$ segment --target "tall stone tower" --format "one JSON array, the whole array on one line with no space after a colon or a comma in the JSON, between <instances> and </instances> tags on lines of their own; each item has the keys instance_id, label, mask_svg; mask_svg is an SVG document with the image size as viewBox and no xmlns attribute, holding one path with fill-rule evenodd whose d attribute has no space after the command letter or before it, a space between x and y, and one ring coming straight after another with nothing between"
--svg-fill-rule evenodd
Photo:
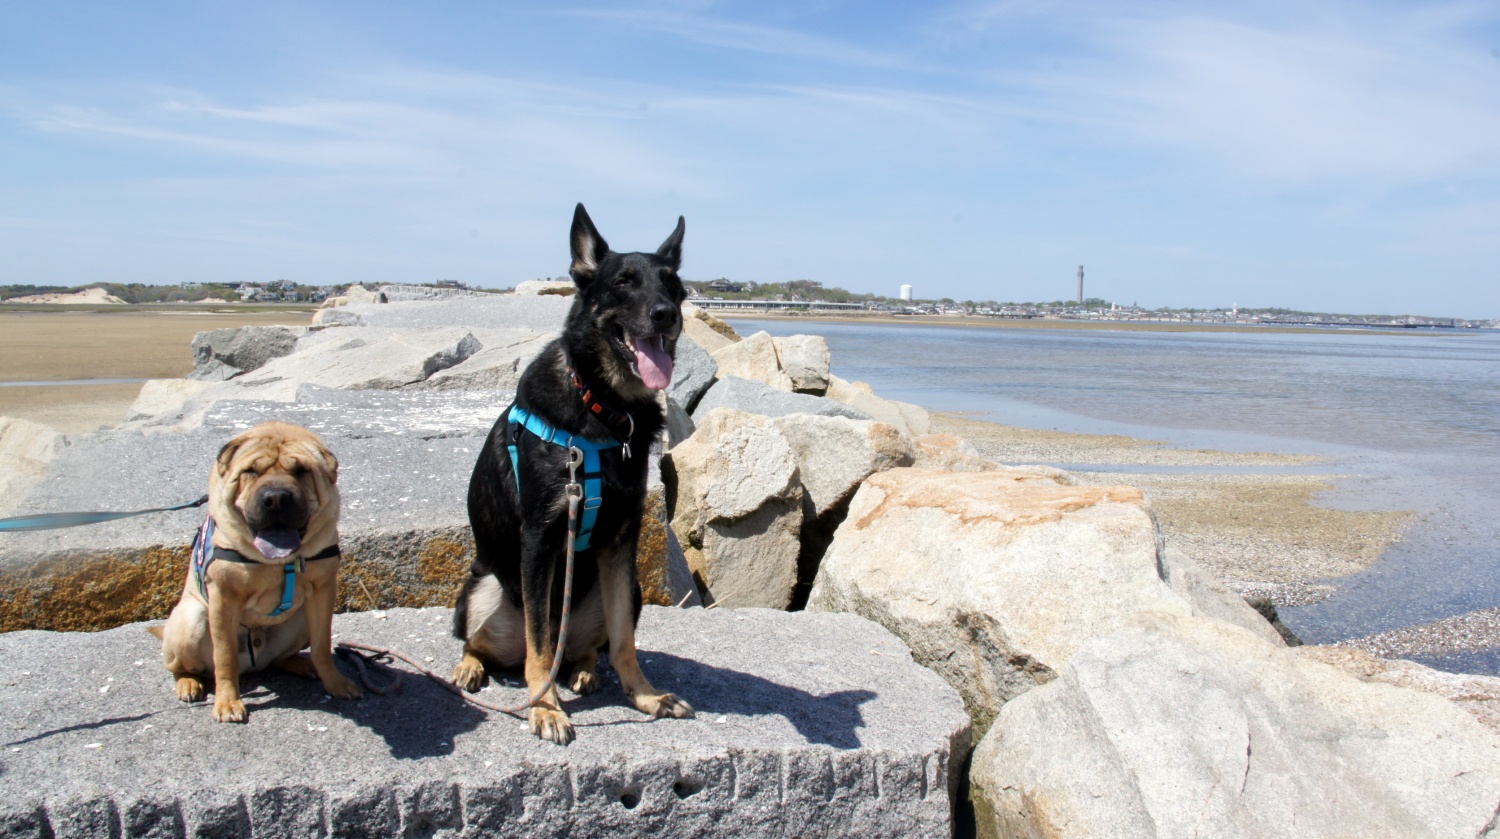
<instances>
[{"instance_id":1,"label":"tall stone tower","mask_svg":"<svg viewBox=\"0 0 1500 839\"><path fill-rule=\"evenodd\" d=\"M1081 264L1078 269L1077 278L1078 282L1077 295L1077 304L1082 305L1084 301L1084 293L1083 289L1084 277L1084 269Z\"/></svg>"}]
</instances>

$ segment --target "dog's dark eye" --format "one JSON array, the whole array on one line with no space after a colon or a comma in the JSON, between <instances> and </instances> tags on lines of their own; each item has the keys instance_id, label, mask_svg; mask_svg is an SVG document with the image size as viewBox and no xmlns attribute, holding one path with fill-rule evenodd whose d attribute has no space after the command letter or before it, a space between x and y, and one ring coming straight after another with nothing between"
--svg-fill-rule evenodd
<instances>
[{"instance_id":1,"label":"dog's dark eye","mask_svg":"<svg viewBox=\"0 0 1500 839\"><path fill-rule=\"evenodd\" d=\"M300 479L307 474L307 468L300 464L296 464L291 471L294 478Z\"/></svg>"}]
</instances>

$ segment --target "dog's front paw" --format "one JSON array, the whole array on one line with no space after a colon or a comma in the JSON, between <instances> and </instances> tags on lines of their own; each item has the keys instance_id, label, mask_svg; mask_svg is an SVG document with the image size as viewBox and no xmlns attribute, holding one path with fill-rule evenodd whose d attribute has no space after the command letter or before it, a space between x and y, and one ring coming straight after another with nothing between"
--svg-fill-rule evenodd
<instances>
[{"instance_id":1,"label":"dog's front paw","mask_svg":"<svg viewBox=\"0 0 1500 839\"><path fill-rule=\"evenodd\" d=\"M573 674L569 686L571 691L579 696L595 693L601 686L601 681L597 673L591 670L579 670Z\"/></svg>"},{"instance_id":2,"label":"dog's front paw","mask_svg":"<svg viewBox=\"0 0 1500 839\"><path fill-rule=\"evenodd\" d=\"M362 697L362 691L356 683L341 674L335 673L322 677L322 683L325 691L336 698L345 699L358 699Z\"/></svg>"},{"instance_id":3,"label":"dog's front paw","mask_svg":"<svg viewBox=\"0 0 1500 839\"><path fill-rule=\"evenodd\" d=\"M464 690L471 693L479 691L486 681L486 673L483 663L472 655L466 654L456 667L451 680Z\"/></svg>"},{"instance_id":4,"label":"dog's front paw","mask_svg":"<svg viewBox=\"0 0 1500 839\"><path fill-rule=\"evenodd\" d=\"M542 739L549 740L559 745L566 745L574 739L574 729L567 715L562 711L539 707L533 707L530 711L529 719L531 732Z\"/></svg>"},{"instance_id":5,"label":"dog's front paw","mask_svg":"<svg viewBox=\"0 0 1500 839\"><path fill-rule=\"evenodd\" d=\"M671 693L655 695L637 695L633 700L636 708L642 712L657 718L671 717L676 718L695 718L695 713L690 703Z\"/></svg>"},{"instance_id":6,"label":"dog's front paw","mask_svg":"<svg viewBox=\"0 0 1500 839\"><path fill-rule=\"evenodd\" d=\"M213 708L213 718L219 722L246 722L248 715L247 710L243 702L238 698L230 699L216 696Z\"/></svg>"},{"instance_id":7,"label":"dog's front paw","mask_svg":"<svg viewBox=\"0 0 1500 839\"><path fill-rule=\"evenodd\" d=\"M190 676L183 676L176 679L176 694L181 701L188 702L202 701L205 697L205 689L202 681Z\"/></svg>"}]
</instances>

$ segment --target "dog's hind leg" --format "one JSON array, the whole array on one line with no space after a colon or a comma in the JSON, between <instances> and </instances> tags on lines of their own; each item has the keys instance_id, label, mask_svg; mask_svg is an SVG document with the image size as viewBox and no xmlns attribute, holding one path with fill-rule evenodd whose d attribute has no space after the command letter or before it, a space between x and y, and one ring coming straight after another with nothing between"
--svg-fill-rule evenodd
<instances>
[{"instance_id":1,"label":"dog's hind leg","mask_svg":"<svg viewBox=\"0 0 1500 839\"><path fill-rule=\"evenodd\" d=\"M586 695L597 691L601 685L597 670L600 649L607 641L600 588L595 584L584 597L571 605L570 627L565 658L573 667L571 677L566 683L575 694Z\"/></svg>"},{"instance_id":2,"label":"dog's hind leg","mask_svg":"<svg viewBox=\"0 0 1500 839\"><path fill-rule=\"evenodd\" d=\"M690 704L674 694L661 692L653 687L640 668L635 643L635 630L640 600L640 593L635 568L634 534L627 533L621 542L631 547L623 547L619 542L602 552L599 561L599 583L603 597L603 607L610 648L610 662L620 679L623 688L638 710L655 717L691 718L695 714Z\"/></svg>"},{"instance_id":3,"label":"dog's hind leg","mask_svg":"<svg viewBox=\"0 0 1500 839\"><path fill-rule=\"evenodd\" d=\"M452 680L466 691L475 692L485 685L487 666L513 667L521 664L525 656L525 649L521 610L515 606L495 576L469 577L460 596L462 624L454 627L464 642L463 655L453 674Z\"/></svg>"},{"instance_id":4,"label":"dog's hind leg","mask_svg":"<svg viewBox=\"0 0 1500 839\"><path fill-rule=\"evenodd\" d=\"M183 701L202 701L207 693L203 681L213 659L213 650L209 629L207 608L195 598L185 594L172 611L162 631L164 665L174 677L177 697Z\"/></svg>"}]
</instances>

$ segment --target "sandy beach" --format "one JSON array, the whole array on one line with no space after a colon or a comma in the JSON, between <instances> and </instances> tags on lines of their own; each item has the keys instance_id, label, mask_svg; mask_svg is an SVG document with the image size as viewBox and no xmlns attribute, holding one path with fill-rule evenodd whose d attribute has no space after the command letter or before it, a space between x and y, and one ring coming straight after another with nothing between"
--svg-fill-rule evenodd
<instances>
[{"instance_id":1,"label":"sandy beach","mask_svg":"<svg viewBox=\"0 0 1500 839\"><path fill-rule=\"evenodd\" d=\"M140 382L13 386L17 382L80 382L184 377L193 369L191 342L196 332L245 325L308 325L312 313L307 308L268 312L261 309L211 311L185 307L179 311L114 307L103 311L0 311L0 416L31 420L73 435L121 423L140 389Z\"/></svg>"}]
</instances>

